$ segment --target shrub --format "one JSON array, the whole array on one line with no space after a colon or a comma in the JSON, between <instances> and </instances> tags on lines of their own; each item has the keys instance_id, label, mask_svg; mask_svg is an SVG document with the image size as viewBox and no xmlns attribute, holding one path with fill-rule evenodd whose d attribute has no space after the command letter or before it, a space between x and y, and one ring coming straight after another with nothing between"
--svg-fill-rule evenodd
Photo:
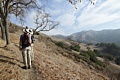
<instances>
[{"instance_id":1,"label":"shrub","mask_svg":"<svg viewBox=\"0 0 120 80\"><path fill-rule=\"evenodd\" d=\"M83 52L80 53L80 55L84 56L91 61L103 67L105 66L103 63L96 58L96 53L90 50L89 51Z\"/></svg>"},{"instance_id":2,"label":"shrub","mask_svg":"<svg viewBox=\"0 0 120 80\"><path fill-rule=\"evenodd\" d=\"M60 47L63 48L64 47L64 43L62 42L56 42L55 44Z\"/></svg>"},{"instance_id":3,"label":"shrub","mask_svg":"<svg viewBox=\"0 0 120 80\"><path fill-rule=\"evenodd\" d=\"M114 56L113 56L110 54L104 54L104 57L109 60L112 61L114 60Z\"/></svg>"},{"instance_id":4,"label":"shrub","mask_svg":"<svg viewBox=\"0 0 120 80\"><path fill-rule=\"evenodd\" d=\"M98 50L94 49L94 51L98 56L100 53Z\"/></svg>"},{"instance_id":5,"label":"shrub","mask_svg":"<svg viewBox=\"0 0 120 80\"><path fill-rule=\"evenodd\" d=\"M89 50L88 52L87 50L87 54L90 56L90 60L93 62L96 62L97 60L95 52Z\"/></svg>"},{"instance_id":6,"label":"shrub","mask_svg":"<svg viewBox=\"0 0 120 80\"><path fill-rule=\"evenodd\" d=\"M70 49L80 52L80 46L78 45L72 45L71 44Z\"/></svg>"},{"instance_id":7,"label":"shrub","mask_svg":"<svg viewBox=\"0 0 120 80\"><path fill-rule=\"evenodd\" d=\"M55 42L56 45L62 48L66 49L70 51L69 45L68 45L63 42L59 41L60 42Z\"/></svg>"},{"instance_id":8,"label":"shrub","mask_svg":"<svg viewBox=\"0 0 120 80\"><path fill-rule=\"evenodd\" d=\"M90 58L90 57L87 53L81 52L80 51L80 55L84 56L85 58L89 60Z\"/></svg>"},{"instance_id":9,"label":"shrub","mask_svg":"<svg viewBox=\"0 0 120 80\"><path fill-rule=\"evenodd\" d=\"M114 56L110 54L104 53L106 54L99 54L98 56L106 59L110 61L114 61Z\"/></svg>"},{"instance_id":10,"label":"shrub","mask_svg":"<svg viewBox=\"0 0 120 80\"><path fill-rule=\"evenodd\" d=\"M115 62L116 64L120 65L120 56L118 57L116 57Z\"/></svg>"},{"instance_id":11,"label":"shrub","mask_svg":"<svg viewBox=\"0 0 120 80\"><path fill-rule=\"evenodd\" d=\"M96 64L97 64L103 67L105 67L105 64L102 62L98 60L97 59Z\"/></svg>"}]
</instances>

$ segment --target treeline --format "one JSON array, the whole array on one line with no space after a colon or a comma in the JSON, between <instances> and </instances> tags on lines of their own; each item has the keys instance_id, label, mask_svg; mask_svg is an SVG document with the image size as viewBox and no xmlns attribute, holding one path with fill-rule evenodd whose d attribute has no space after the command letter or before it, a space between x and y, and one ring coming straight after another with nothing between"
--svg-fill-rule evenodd
<instances>
[{"instance_id":1,"label":"treeline","mask_svg":"<svg viewBox=\"0 0 120 80\"><path fill-rule=\"evenodd\" d=\"M114 56L120 56L120 47L118 46L114 43L99 43L95 45L103 48L103 52L108 53Z\"/></svg>"},{"instance_id":2,"label":"treeline","mask_svg":"<svg viewBox=\"0 0 120 80\"><path fill-rule=\"evenodd\" d=\"M70 46L66 44L63 42L55 42L56 45L60 47L70 51L73 50L81 53L79 54L85 57L85 58L101 66L104 66L104 64L97 59L97 57L101 57L109 61L112 61L119 65L120 65L120 47L118 46L114 43L98 43L95 45L102 48L102 51L95 50L93 51L90 50L86 51L80 51L80 47L79 44L74 44L70 45Z\"/></svg>"},{"instance_id":3,"label":"treeline","mask_svg":"<svg viewBox=\"0 0 120 80\"><path fill-rule=\"evenodd\" d=\"M104 49L101 50L103 51L99 53L99 51L96 51L100 57L103 57L111 61L113 61L117 64L120 65L120 47L118 46L114 43L98 43L95 45Z\"/></svg>"}]
</instances>

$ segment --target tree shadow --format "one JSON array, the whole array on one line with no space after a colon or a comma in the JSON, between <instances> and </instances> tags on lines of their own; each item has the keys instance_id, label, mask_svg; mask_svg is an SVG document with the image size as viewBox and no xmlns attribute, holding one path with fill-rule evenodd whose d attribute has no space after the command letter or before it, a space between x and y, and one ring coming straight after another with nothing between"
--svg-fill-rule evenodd
<instances>
[{"instance_id":1,"label":"tree shadow","mask_svg":"<svg viewBox=\"0 0 120 80\"><path fill-rule=\"evenodd\" d=\"M8 56L5 56L0 54L0 62L8 63L8 64L17 65L18 67L22 68L23 66L20 65L19 63L22 63L23 64L23 62L15 58L9 57ZM1 49L8 50L9 51L7 48L7 46L0 46ZM17 48L19 48L18 43L14 43ZM17 61L17 62L14 62L14 60ZM12 62L11 60L13 60ZM18 63L17 63L18 62Z\"/></svg>"},{"instance_id":2,"label":"tree shadow","mask_svg":"<svg viewBox=\"0 0 120 80\"><path fill-rule=\"evenodd\" d=\"M6 47L4 46L0 46L0 48L4 49Z\"/></svg>"},{"instance_id":3,"label":"tree shadow","mask_svg":"<svg viewBox=\"0 0 120 80\"><path fill-rule=\"evenodd\" d=\"M13 60L17 60L15 61L22 63L20 60L13 58L11 58L6 56L0 55L0 58L5 58Z\"/></svg>"},{"instance_id":4,"label":"tree shadow","mask_svg":"<svg viewBox=\"0 0 120 80\"><path fill-rule=\"evenodd\" d=\"M8 63L13 65L17 65L17 66L21 67L21 66L13 62L7 60L1 59L0 58L0 62Z\"/></svg>"},{"instance_id":5,"label":"tree shadow","mask_svg":"<svg viewBox=\"0 0 120 80\"><path fill-rule=\"evenodd\" d=\"M10 63L8 64L16 65L22 68L20 65L11 61L8 60L14 60L15 60L20 63L24 63L19 60L14 58L11 58L6 56L0 55L0 58L3 58L1 59L0 60L0 62ZM4 57L5 59L3 59ZM5 60L6 58L7 60Z\"/></svg>"}]
</instances>

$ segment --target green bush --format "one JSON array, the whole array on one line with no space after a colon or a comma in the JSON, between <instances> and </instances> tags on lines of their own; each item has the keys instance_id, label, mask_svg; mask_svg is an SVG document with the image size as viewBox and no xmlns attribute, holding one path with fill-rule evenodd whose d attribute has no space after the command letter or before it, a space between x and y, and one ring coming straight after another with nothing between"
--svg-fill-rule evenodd
<instances>
[{"instance_id":1,"label":"green bush","mask_svg":"<svg viewBox=\"0 0 120 80\"><path fill-rule=\"evenodd\" d=\"M81 52L80 51L80 55L84 56L85 58L89 60L90 58L90 57L87 53Z\"/></svg>"},{"instance_id":2,"label":"green bush","mask_svg":"<svg viewBox=\"0 0 120 80\"><path fill-rule=\"evenodd\" d=\"M80 52L80 46L78 45L72 45L71 44L70 49Z\"/></svg>"},{"instance_id":3,"label":"green bush","mask_svg":"<svg viewBox=\"0 0 120 80\"><path fill-rule=\"evenodd\" d=\"M64 43L62 42L56 42L55 44L60 47L63 48L64 47Z\"/></svg>"},{"instance_id":4,"label":"green bush","mask_svg":"<svg viewBox=\"0 0 120 80\"><path fill-rule=\"evenodd\" d=\"M100 61L95 57L97 57L95 52L91 51L87 51L88 55L90 56L90 60L95 63L103 67L106 65L102 64L104 63Z\"/></svg>"},{"instance_id":5,"label":"green bush","mask_svg":"<svg viewBox=\"0 0 120 80\"><path fill-rule=\"evenodd\" d=\"M93 62L99 65L104 67L105 65L100 61L95 57L97 57L95 52L94 52L90 50L88 51L79 53L81 54L79 55L81 55Z\"/></svg>"},{"instance_id":6,"label":"green bush","mask_svg":"<svg viewBox=\"0 0 120 80\"><path fill-rule=\"evenodd\" d=\"M96 64L97 64L103 67L105 67L105 64L102 62L98 60L97 59Z\"/></svg>"},{"instance_id":7,"label":"green bush","mask_svg":"<svg viewBox=\"0 0 120 80\"><path fill-rule=\"evenodd\" d=\"M59 41L60 42L55 42L56 45L62 48L66 49L70 51L69 45L68 45L63 42Z\"/></svg>"},{"instance_id":8,"label":"green bush","mask_svg":"<svg viewBox=\"0 0 120 80\"><path fill-rule=\"evenodd\" d=\"M103 54L99 55L111 61L115 60L114 59L114 56L110 54L109 54L105 53L107 54Z\"/></svg>"},{"instance_id":9,"label":"green bush","mask_svg":"<svg viewBox=\"0 0 120 80\"><path fill-rule=\"evenodd\" d=\"M98 50L94 49L94 52L96 53L97 57L100 53Z\"/></svg>"},{"instance_id":10,"label":"green bush","mask_svg":"<svg viewBox=\"0 0 120 80\"><path fill-rule=\"evenodd\" d=\"M116 64L120 65L120 56L118 57L116 57L115 62Z\"/></svg>"},{"instance_id":11,"label":"green bush","mask_svg":"<svg viewBox=\"0 0 120 80\"><path fill-rule=\"evenodd\" d=\"M96 62L97 60L95 52L89 50L88 52L87 50L87 54L90 56L90 60L93 62Z\"/></svg>"}]
</instances>

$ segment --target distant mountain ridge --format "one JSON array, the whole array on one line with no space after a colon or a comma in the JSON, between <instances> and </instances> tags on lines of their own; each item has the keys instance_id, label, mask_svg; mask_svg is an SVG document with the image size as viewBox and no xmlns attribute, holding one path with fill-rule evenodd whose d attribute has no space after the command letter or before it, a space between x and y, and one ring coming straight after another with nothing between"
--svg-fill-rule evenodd
<instances>
[{"instance_id":1,"label":"distant mountain ridge","mask_svg":"<svg viewBox=\"0 0 120 80\"><path fill-rule=\"evenodd\" d=\"M56 37L62 39L68 39L73 40L79 42L89 43L93 43L94 44L103 42L104 43L114 43L118 45L120 45L120 29L111 29L109 30L94 31L94 30L83 31L71 34L70 36L65 36L59 35L57 37L57 35L53 37ZM60 36L61 36L63 37L61 38Z\"/></svg>"},{"instance_id":2,"label":"distant mountain ridge","mask_svg":"<svg viewBox=\"0 0 120 80\"><path fill-rule=\"evenodd\" d=\"M68 36L58 35L54 35L51 37L55 37L61 39L67 40L68 38Z\"/></svg>"}]
</instances>

